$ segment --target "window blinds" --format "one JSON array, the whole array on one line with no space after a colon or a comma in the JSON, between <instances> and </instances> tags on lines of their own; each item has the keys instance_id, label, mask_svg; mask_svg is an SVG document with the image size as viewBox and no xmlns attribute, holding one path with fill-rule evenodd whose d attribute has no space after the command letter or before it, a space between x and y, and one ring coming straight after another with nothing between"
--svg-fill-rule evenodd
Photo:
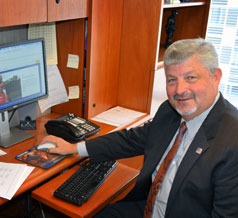
<instances>
[{"instance_id":1,"label":"window blinds","mask_svg":"<svg viewBox=\"0 0 238 218\"><path fill-rule=\"evenodd\" d=\"M218 53L219 57L220 68L222 69L223 73L222 79L219 88L223 95L227 99L232 103L238 108L238 0L211 0L211 4L208 22L206 35L206 39L214 44Z\"/></svg>"}]
</instances>

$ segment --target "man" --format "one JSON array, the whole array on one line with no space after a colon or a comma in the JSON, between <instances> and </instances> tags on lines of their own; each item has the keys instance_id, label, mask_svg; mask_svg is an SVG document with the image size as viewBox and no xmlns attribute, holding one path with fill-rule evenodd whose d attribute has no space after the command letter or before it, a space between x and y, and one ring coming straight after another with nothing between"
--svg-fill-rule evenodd
<instances>
[{"instance_id":1,"label":"man","mask_svg":"<svg viewBox=\"0 0 238 218\"><path fill-rule=\"evenodd\" d=\"M148 206L150 200L146 203L152 182L155 178L167 154L174 143L180 124L185 121L187 128L183 136L177 152L173 158L160 185L153 205L151 218L190 218L227 217L238 218L238 110L224 99L218 88L222 73L218 65L218 58L213 45L200 38L194 39L181 40L172 44L166 51L164 59L168 100L160 106L152 122L138 128L113 133L87 141L85 146L80 143L76 145L68 143L51 135L43 140L53 142L58 146L49 151L63 154L70 153L79 153L79 155L89 155L92 161L102 161L129 157L144 154L145 161L135 186L123 201L109 206L96 216L105 218L116 217L140 218L144 217L144 208Z\"/></svg>"}]
</instances>

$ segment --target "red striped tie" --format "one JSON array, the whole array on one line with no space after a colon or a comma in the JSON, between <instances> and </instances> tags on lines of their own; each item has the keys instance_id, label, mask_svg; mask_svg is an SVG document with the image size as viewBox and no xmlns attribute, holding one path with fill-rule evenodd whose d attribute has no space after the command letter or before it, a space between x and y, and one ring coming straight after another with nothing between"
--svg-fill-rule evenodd
<instances>
[{"instance_id":1,"label":"red striped tie","mask_svg":"<svg viewBox=\"0 0 238 218\"><path fill-rule=\"evenodd\" d=\"M154 204L160 185L161 184L163 180L167 170L179 147L182 141L183 136L186 130L187 130L186 123L184 122L182 122L174 143L167 155L164 159L159 169L151 186L149 194L147 200L144 212L144 218L150 218L152 214Z\"/></svg>"}]
</instances>

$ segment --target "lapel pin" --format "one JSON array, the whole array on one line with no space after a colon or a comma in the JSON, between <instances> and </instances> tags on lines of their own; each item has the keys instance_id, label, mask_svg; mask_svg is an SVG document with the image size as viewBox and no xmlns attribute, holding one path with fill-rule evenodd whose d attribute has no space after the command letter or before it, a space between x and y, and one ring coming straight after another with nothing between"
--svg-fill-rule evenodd
<instances>
[{"instance_id":1,"label":"lapel pin","mask_svg":"<svg viewBox=\"0 0 238 218\"><path fill-rule=\"evenodd\" d=\"M202 148L198 147L197 146L196 151L197 154L201 154L203 150Z\"/></svg>"}]
</instances>

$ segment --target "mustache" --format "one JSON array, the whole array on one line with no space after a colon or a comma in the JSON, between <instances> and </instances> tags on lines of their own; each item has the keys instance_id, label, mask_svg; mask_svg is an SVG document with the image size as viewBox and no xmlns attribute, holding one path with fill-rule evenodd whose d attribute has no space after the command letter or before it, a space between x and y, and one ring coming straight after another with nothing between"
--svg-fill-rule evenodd
<instances>
[{"instance_id":1,"label":"mustache","mask_svg":"<svg viewBox=\"0 0 238 218\"><path fill-rule=\"evenodd\" d=\"M172 98L176 100L179 99L194 98L196 96L192 93L188 93L184 92L180 94L176 94L173 96L174 97Z\"/></svg>"}]
</instances>

